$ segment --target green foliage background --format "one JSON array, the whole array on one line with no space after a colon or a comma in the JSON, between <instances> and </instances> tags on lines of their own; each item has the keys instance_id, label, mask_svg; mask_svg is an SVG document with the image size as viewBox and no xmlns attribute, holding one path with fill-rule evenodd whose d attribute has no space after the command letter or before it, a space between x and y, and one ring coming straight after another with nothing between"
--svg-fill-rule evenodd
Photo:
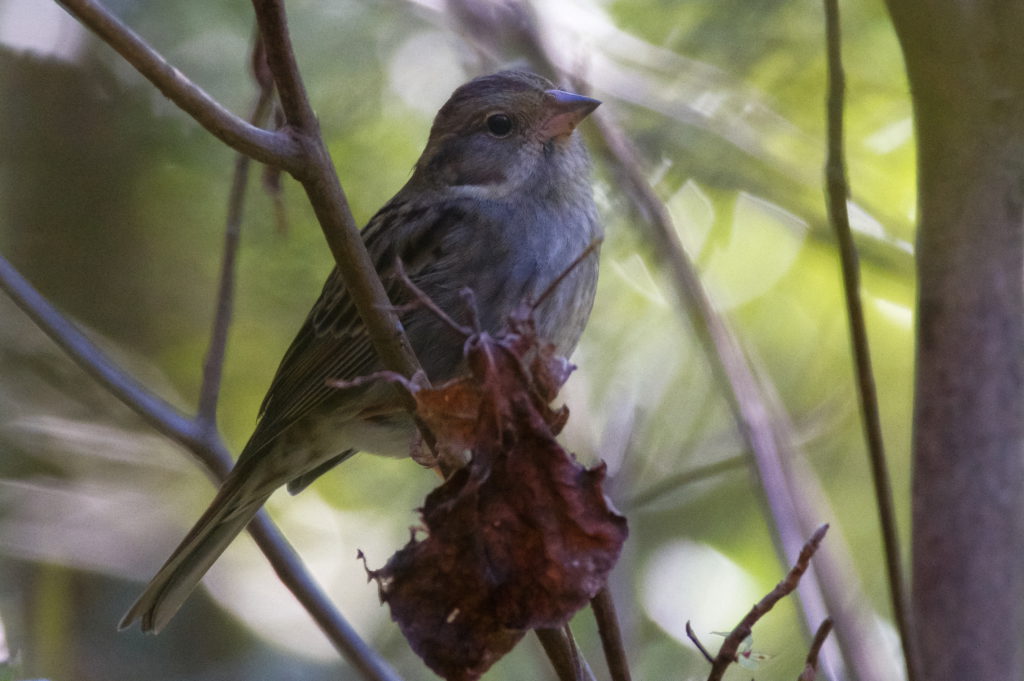
<instances>
[{"instance_id":1,"label":"green foliage background","mask_svg":"<svg viewBox=\"0 0 1024 681\"><path fill-rule=\"evenodd\" d=\"M825 491L819 518L847 542L883 642L892 641L878 533L856 405L838 268L821 192L824 116L823 16L812 0L578 0L537 4L554 37L594 76L596 94L640 147L649 173L711 289L776 392ZM215 598L198 592L159 638L114 631L120 614L212 496L212 489L186 454L160 438L68 362L6 298L0 297L0 611L15 678L110 679L355 678L275 581L247 537L234 546L208 580ZM186 410L194 409L213 306L232 155L66 16L29 0L0 0L0 252L152 389ZM632 536L613 581L637 679L701 679L705 665L682 634L688 618L709 645L784 573L751 476L743 466L644 501L644 494L673 475L746 453L724 398L626 206L627 200L599 163L597 191L608 230L598 302L565 397L573 411L566 441L585 460L607 459L612 474L609 495L630 517ZM288 3L294 38L307 84L357 220L364 222L405 181L426 137L432 114L455 85L474 75L471 52L434 2L305 0ZM910 108L899 50L881 1L844 6L849 170L864 273L863 288L902 528L906 528L912 349L914 175ZM386 617L353 554L359 546L375 567L404 542L416 507L435 479L413 463L360 456L298 498L274 497L271 512L358 629L409 679L430 678ZM315 297L332 261L297 185L286 179L287 231L276 224L272 202L254 183L248 202L220 422L231 446L243 445L275 365ZM110 7L180 69L235 111L245 112L254 94L245 69L252 24L248 3L171 3L119 0ZM772 657L755 671L736 669L731 678L795 678L808 643L792 603L785 602L756 629L754 648ZM491 680L552 678L538 645L529 639L486 676ZM582 645L601 676L600 655L588 613L576 617ZM872 651L899 678L891 649Z\"/></svg>"}]
</instances>

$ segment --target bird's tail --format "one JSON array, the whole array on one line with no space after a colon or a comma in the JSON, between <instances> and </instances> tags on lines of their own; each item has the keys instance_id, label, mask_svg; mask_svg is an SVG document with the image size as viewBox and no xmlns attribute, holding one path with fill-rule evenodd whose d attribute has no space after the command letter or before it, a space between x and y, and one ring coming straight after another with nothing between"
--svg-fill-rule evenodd
<instances>
[{"instance_id":1,"label":"bird's tail","mask_svg":"<svg viewBox=\"0 0 1024 681\"><path fill-rule=\"evenodd\" d=\"M255 493L245 482L245 476L232 474L224 483L210 506L150 582L144 591L120 621L119 629L126 629L138 618L141 622L141 631L157 633L169 622L211 566L233 540L247 525L269 496L269 492L260 491Z\"/></svg>"}]
</instances>

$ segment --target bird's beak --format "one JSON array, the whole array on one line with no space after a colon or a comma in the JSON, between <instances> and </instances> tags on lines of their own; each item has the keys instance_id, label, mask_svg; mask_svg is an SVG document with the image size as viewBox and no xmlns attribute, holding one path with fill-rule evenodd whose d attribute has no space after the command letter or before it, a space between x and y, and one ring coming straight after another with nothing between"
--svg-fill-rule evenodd
<instances>
[{"instance_id":1,"label":"bird's beak","mask_svg":"<svg viewBox=\"0 0 1024 681\"><path fill-rule=\"evenodd\" d=\"M600 100L560 90L553 89L545 91L545 108L549 117L542 124L540 130L541 134L545 140L568 137L583 119L601 104Z\"/></svg>"}]
</instances>

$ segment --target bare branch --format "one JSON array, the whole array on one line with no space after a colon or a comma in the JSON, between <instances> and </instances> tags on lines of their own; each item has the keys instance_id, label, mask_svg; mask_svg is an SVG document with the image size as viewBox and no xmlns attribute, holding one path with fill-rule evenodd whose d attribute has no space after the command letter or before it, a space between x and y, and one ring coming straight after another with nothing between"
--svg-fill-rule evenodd
<instances>
[{"instance_id":1,"label":"bare branch","mask_svg":"<svg viewBox=\"0 0 1024 681\"><path fill-rule=\"evenodd\" d=\"M446 326L464 339L468 338L479 328L472 324L465 326L458 323L429 296L413 282L408 275L403 262L400 257L396 256L394 263L396 275L414 299L407 307L423 307L432 314ZM471 310L471 316L476 317L475 304L470 303L466 306ZM472 296L472 292L466 289L470 297Z\"/></svg>"},{"instance_id":2,"label":"bare branch","mask_svg":"<svg viewBox=\"0 0 1024 681\"><path fill-rule=\"evenodd\" d=\"M315 115L309 102L304 83L298 68L291 42L283 0L253 0L253 5L266 53L266 59L271 74L277 87L282 108L287 124L311 136L316 136L320 129Z\"/></svg>"},{"instance_id":3,"label":"bare branch","mask_svg":"<svg viewBox=\"0 0 1024 681\"><path fill-rule=\"evenodd\" d=\"M707 650L694 632L690 621L688 620L685 626L685 631L688 637L707 661L710 664L714 664L714 658Z\"/></svg>"},{"instance_id":4,"label":"bare branch","mask_svg":"<svg viewBox=\"0 0 1024 681\"><path fill-rule=\"evenodd\" d=\"M279 94L287 125L302 143L305 156L303 167L293 174L302 184L321 226L349 295L366 327L370 339L385 367L411 378L421 369L363 242L323 140L294 58L282 0L252 0L266 53L268 64ZM410 396L403 392L407 407L411 412L415 406Z\"/></svg>"},{"instance_id":5,"label":"bare branch","mask_svg":"<svg viewBox=\"0 0 1024 681\"><path fill-rule=\"evenodd\" d=\"M796 589L801 577L808 568L811 558L818 548L828 529L827 523L818 528L802 549L794 565L782 581L756 604L741 621L726 637L713 662L707 681L720 681L728 667L736 661L740 645L751 634L753 625L770 610L780 600Z\"/></svg>"},{"instance_id":6,"label":"bare branch","mask_svg":"<svg viewBox=\"0 0 1024 681\"><path fill-rule=\"evenodd\" d=\"M195 423L172 406L150 392L119 367L72 323L57 310L4 258L0 256L0 287L33 321L49 337L79 366L159 432L191 450L221 450L224 458L231 459L219 440L214 447L205 439Z\"/></svg>"},{"instance_id":7,"label":"bare branch","mask_svg":"<svg viewBox=\"0 0 1024 681\"><path fill-rule=\"evenodd\" d=\"M598 250L603 242L603 238L598 237L592 240L584 250L555 278L531 304L531 310L536 310L558 287L564 280L568 276L582 263L588 258L592 256L596 257Z\"/></svg>"},{"instance_id":8,"label":"bare branch","mask_svg":"<svg viewBox=\"0 0 1024 681\"><path fill-rule=\"evenodd\" d=\"M749 465L750 458L749 454L736 455L669 476L632 496L622 505L627 509L633 509L647 505L662 497L672 493L687 485L729 472L744 469Z\"/></svg>"},{"instance_id":9,"label":"bare branch","mask_svg":"<svg viewBox=\"0 0 1024 681\"><path fill-rule=\"evenodd\" d=\"M833 624L831 618L826 618L821 624L818 629L813 640L806 659L804 668L799 676L797 681L814 681L817 672L818 662L818 657L820 650L831 631Z\"/></svg>"},{"instance_id":10,"label":"bare branch","mask_svg":"<svg viewBox=\"0 0 1024 681\"><path fill-rule=\"evenodd\" d=\"M629 139L606 112L599 111L591 116L599 133L591 140L607 160L616 178L616 184L642 219L634 223L645 229L661 266L666 269L683 313L695 331L716 376L726 388L724 392L742 434L750 449L762 491L780 541L783 554L787 559L797 553L805 535L804 524L786 481L784 460L792 445L787 434L777 427L778 418L751 361L725 318L715 309L694 265L681 244L671 216L644 174L639 154ZM542 67L550 73L561 72L541 38L542 29L535 22L524 24L524 36L532 43L531 52L544 62ZM825 616L823 589L812 576L815 588L800 602L808 629ZM581 79L570 77L583 90Z\"/></svg>"},{"instance_id":11,"label":"bare branch","mask_svg":"<svg viewBox=\"0 0 1024 681\"><path fill-rule=\"evenodd\" d=\"M221 482L231 468L231 458L213 422L230 313L231 285L246 161L243 157L237 164L227 227L217 315L204 373L201 415L192 420L147 390L114 363L41 296L7 261L0 257L0 286L74 361L157 430L190 450L203 464L214 480ZM59 0L63 6L113 47L173 101L215 135L242 153L296 174L301 157L295 139L284 133L270 133L243 121L227 111L175 69L102 6L90 0ZM370 681L399 681L399 677L358 636L322 592L267 515L261 511L248 528L280 578L311 615L342 655ZM265 87L256 115L262 116L269 103L269 92Z\"/></svg>"},{"instance_id":12,"label":"bare branch","mask_svg":"<svg viewBox=\"0 0 1024 681\"><path fill-rule=\"evenodd\" d=\"M592 671L587 663L580 654L568 625L560 629L539 629L535 632L553 666L560 681L596 681Z\"/></svg>"},{"instance_id":13,"label":"bare branch","mask_svg":"<svg viewBox=\"0 0 1024 681\"><path fill-rule=\"evenodd\" d=\"M70 13L112 47L131 65L158 88L161 92L212 134L236 150L259 161L278 166L293 173L297 168L300 157L300 148L286 132L271 132L254 126L229 111L172 65L129 28L122 23L100 3L93 0L56 0Z\"/></svg>"},{"instance_id":14,"label":"bare branch","mask_svg":"<svg viewBox=\"0 0 1024 681\"><path fill-rule=\"evenodd\" d=\"M706 291L693 264L683 248L669 212L643 174L638 153L620 128L606 115L594 112L600 135L598 140L618 179L618 186L632 202L654 246L653 250L668 273L682 310L702 345L714 373L725 388L724 392L742 435L749 447L764 497L785 559L795 556L802 543L805 530L802 518L787 482L785 459L793 448L789 434L777 425L783 420L777 415L754 366L728 322L715 308ZM824 593L812 575L815 587L799 601L808 630L825 616Z\"/></svg>"},{"instance_id":15,"label":"bare branch","mask_svg":"<svg viewBox=\"0 0 1024 681\"><path fill-rule=\"evenodd\" d=\"M917 653L903 568L893 496L885 452L877 393L873 373L867 329L860 294L860 276L858 256L851 229L847 207L849 188L846 174L843 144L843 116L845 80L842 66L840 25L838 0L824 0L826 24L827 72L828 81L827 118L828 151L825 170L828 211L836 235L842 270L843 284L864 432L867 445L883 539L886 567L892 608L903 648L908 681L915 681L918 677Z\"/></svg>"},{"instance_id":16,"label":"bare branch","mask_svg":"<svg viewBox=\"0 0 1024 681\"><path fill-rule=\"evenodd\" d=\"M204 362L203 377L196 420L208 428L216 429L216 415L229 328L233 309L235 266L240 237L244 200L249 177L250 158L243 154L237 154L228 203L222 260L215 315L210 343ZM273 81L261 77L261 71L266 70L261 40L255 35L252 62L254 79L259 87L259 93L248 121L257 126L262 126L271 113L274 100Z\"/></svg>"},{"instance_id":17,"label":"bare branch","mask_svg":"<svg viewBox=\"0 0 1024 681\"><path fill-rule=\"evenodd\" d=\"M0 256L0 286L37 325L82 368L159 432L185 447L198 458L214 482L221 482L231 468L232 459L216 430L203 427L151 393L115 364L25 280L7 260ZM296 598L310 613L329 639L354 667L362 670L366 681L400 681L399 677L362 641L322 592L282 535L262 511L250 524L248 529L278 575Z\"/></svg>"},{"instance_id":18,"label":"bare branch","mask_svg":"<svg viewBox=\"0 0 1024 681\"><path fill-rule=\"evenodd\" d=\"M612 681L630 681L631 677L624 645L613 599L610 589L607 585L591 600L591 605L598 627L599 633Z\"/></svg>"},{"instance_id":19,"label":"bare branch","mask_svg":"<svg viewBox=\"0 0 1024 681\"><path fill-rule=\"evenodd\" d=\"M248 530L282 582L312 617L334 646L357 671L365 681L402 681L401 677L392 669L376 651L366 644L318 586L300 558L278 529L270 520L265 510L261 510L250 524Z\"/></svg>"},{"instance_id":20,"label":"bare branch","mask_svg":"<svg viewBox=\"0 0 1024 681\"><path fill-rule=\"evenodd\" d=\"M367 328L372 343L386 366L407 376L413 376L420 368L366 250L322 139L316 117L309 102L292 50L283 3L279 0L254 0L253 4L266 52L268 63L284 109L288 132L269 132L254 126L228 111L174 67L99 3L92 0L56 0L68 11L110 45L169 98L217 137L237 150L259 161L284 168L302 182L324 232L344 282Z\"/></svg>"}]
</instances>

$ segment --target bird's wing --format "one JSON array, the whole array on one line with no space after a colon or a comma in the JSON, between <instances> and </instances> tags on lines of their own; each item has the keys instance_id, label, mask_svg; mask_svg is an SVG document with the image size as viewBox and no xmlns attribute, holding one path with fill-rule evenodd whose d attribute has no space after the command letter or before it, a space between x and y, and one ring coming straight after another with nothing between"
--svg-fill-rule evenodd
<instances>
[{"instance_id":1,"label":"bird's wing","mask_svg":"<svg viewBox=\"0 0 1024 681\"><path fill-rule=\"evenodd\" d=\"M283 358L261 406L259 423L242 454L243 459L262 449L286 429L322 403L339 389L327 385L328 379L350 380L373 373L381 368L364 326L336 268L330 273L319 297ZM404 285L395 275L395 258L401 258L408 274L415 281L430 275L431 259L417 256L431 252L432 244L438 241L466 215L457 206L417 205L401 201L397 197L374 216L363 231L364 242L384 283L387 294L393 302L405 297Z\"/></svg>"}]
</instances>

